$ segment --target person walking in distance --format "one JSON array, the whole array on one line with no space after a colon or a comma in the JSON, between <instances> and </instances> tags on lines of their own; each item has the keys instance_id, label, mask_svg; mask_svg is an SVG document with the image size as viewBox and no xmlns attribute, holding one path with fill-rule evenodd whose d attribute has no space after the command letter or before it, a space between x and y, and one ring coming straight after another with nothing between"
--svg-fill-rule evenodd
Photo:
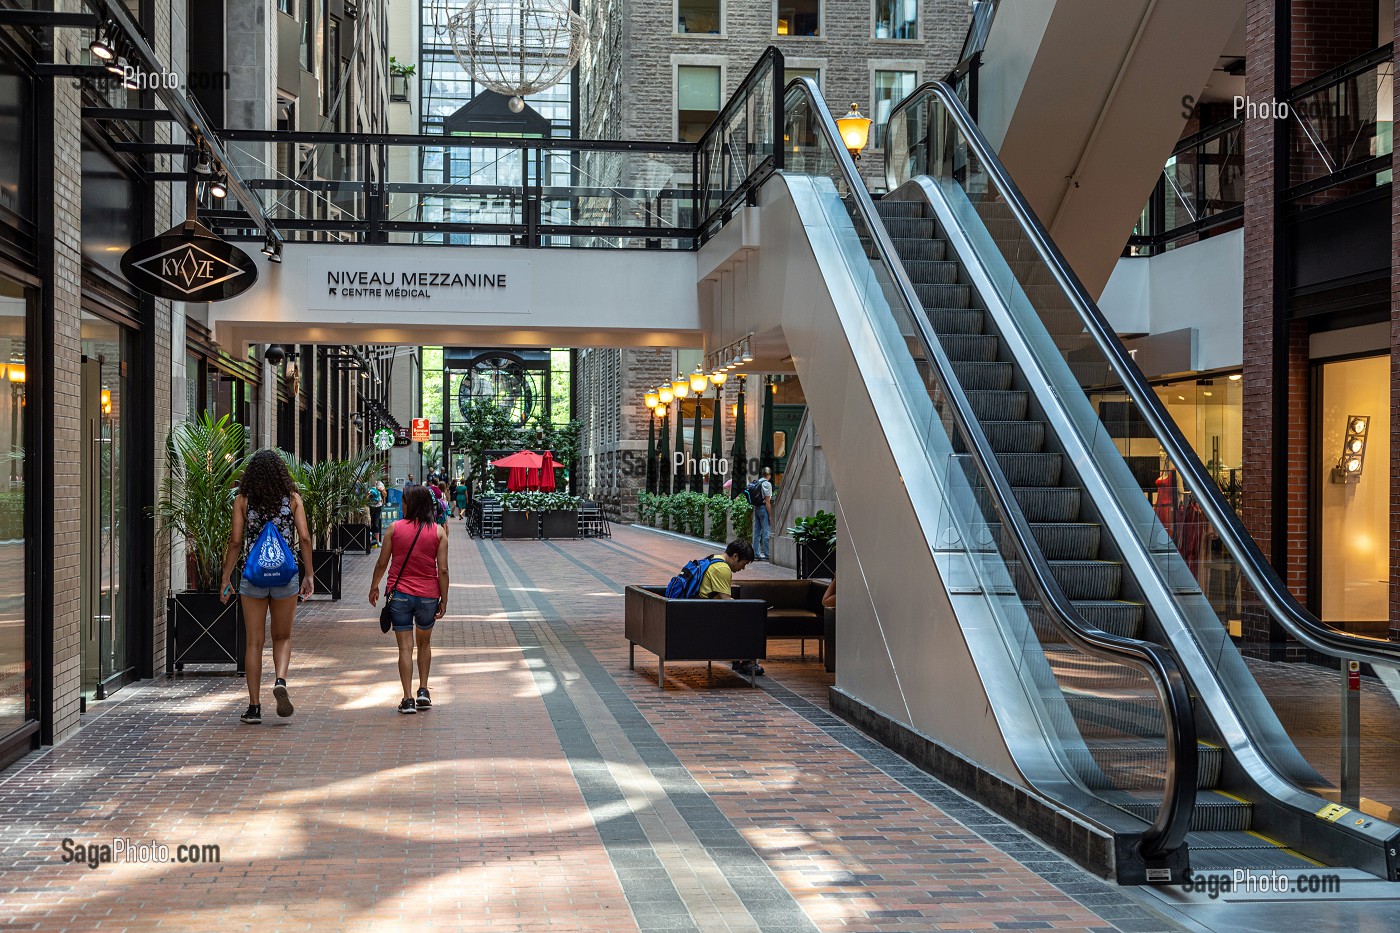
<instances>
[{"instance_id":1,"label":"person walking in distance","mask_svg":"<svg viewBox=\"0 0 1400 933\"><path fill-rule=\"evenodd\" d=\"M431 661L431 634L436 621L446 614L449 589L447 531L437 520L435 497L428 487L418 485L405 490L403 502L403 519L392 524L374 569L368 598L371 606L377 606L380 595L379 584L389 570L389 590L385 593L392 617L392 628L398 644L398 667L403 696L397 711L410 715L433 706L428 684ZM416 645L419 680L416 696L412 694L413 654Z\"/></svg>"},{"instance_id":2,"label":"person walking in distance","mask_svg":"<svg viewBox=\"0 0 1400 933\"><path fill-rule=\"evenodd\" d=\"M381 547L383 535L382 524L382 515L386 494L383 482L378 480L371 485L368 495L368 503L370 515L370 530L372 547L377 548Z\"/></svg>"},{"instance_id":3,"label":"person walking in distance","mask_svg":"<svg viewBox=\"0 0 1400 933\"><path fill-rule=\"evenodd\" d=\"M770 560L772 504L773 489L772 484L772 470L768 467L764 467L759 478L745 488L753 509L753 544L759 560Z\"/></svg>"},{"instance_id":4,"label":"person walking in distance","mask_svg":"<svg viewBox=\"0 0 1400 933\"><path fill-rule=\"evenodd\" d=\"M267 618L270 613L275 677L273 690L279 717L289 717L295 712L286 685L291 655L291 635L297 602L313 593L312 543L302 501L283 458L274 450L262 449L253 456L242 474L238 494L234 500L231 535L226 546L220 596L225 604L235 592L234 568L249 557L244 543L257 541L265 526L271 523L289 546L300 550L300 571L285 585L273 587L256 586L241 575L237 579L237 594L241 604L246 634L245 668L249 699L248 709L240 719L247 724L261 723L260 689Z\"/></svg>"}]
</instances>

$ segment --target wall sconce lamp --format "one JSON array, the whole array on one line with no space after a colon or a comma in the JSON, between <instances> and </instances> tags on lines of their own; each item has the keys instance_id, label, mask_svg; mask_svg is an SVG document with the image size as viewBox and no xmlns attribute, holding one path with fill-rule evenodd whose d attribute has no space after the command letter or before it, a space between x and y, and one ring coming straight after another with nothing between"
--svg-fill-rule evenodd
<instances>
[{"instance_id":1,"label":"wall sconce lamp","mask_svg":"<svg viewBox=\"0 0 1400 933\"><path fill-rule=\"evenodd\" d=\"M1353 415L1348 417L1344 437L1342 454L1332 471L1332 482L1342 484L1351 484L1358 483L1362 474L1370 417L1366 415Z\"/></svg>"},{"instance_id":2,"label":"wall sconce lamp","mask_svg":"<svg viewBox=\"0 0 1400 933\"><path fill-rule=\"evenodd\" d=\"M110 389L103 387L100 393L100 401L101 413L104 415L110 415L112 412L112 397Z\"/></svg>"}]
</instances>

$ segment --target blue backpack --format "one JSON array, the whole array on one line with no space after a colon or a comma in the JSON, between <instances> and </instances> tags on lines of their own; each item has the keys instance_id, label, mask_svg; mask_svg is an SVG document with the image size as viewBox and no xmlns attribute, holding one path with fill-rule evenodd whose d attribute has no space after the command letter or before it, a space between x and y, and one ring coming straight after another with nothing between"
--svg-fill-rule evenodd
<instances>
[{"instance_id":1,"label":"blue backpack","mask_svg":"<svg viewBox=\"0 0 1400 933\"><path fill-rule=\"evenodd\" d=\"M669 599L691 599L696 598L702 585L704 575L713 564L722 561L723 557L711 556L710 557L694 559L686 564L679 574L670 580L665 591L665 597Z\"/></svg>"},{"instance_id":2,"label":"blue backpack","mask_svg":"<svg viewBox=\"0 0 1400 933\"><path fill-rule=\"evenodd\" d=\"M271 588L287 585L297 574L299 570L294 553L273 522L267 521L251 548L242 576L255 586Z\"/></svg>"}]
</instances>

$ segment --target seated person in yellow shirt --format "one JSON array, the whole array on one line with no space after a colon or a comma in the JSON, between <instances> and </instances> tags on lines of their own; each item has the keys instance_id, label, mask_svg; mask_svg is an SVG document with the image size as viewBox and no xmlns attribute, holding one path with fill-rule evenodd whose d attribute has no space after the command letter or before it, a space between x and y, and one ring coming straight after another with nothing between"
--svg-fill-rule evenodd
<instances>
[{"instance_id":1,"label":"seated person in yellow shirt","mask_svg":"<svg viewBox=\"0 0 1400 933\"><path fill-rule=\"evenodd\" d=\"M728 544L724 555L712 555L723 559L714 561L705 572L697 596L701 598L733 599L731 590L733 573L743 570L754 558L753 548L746 540L736 539ZM763 675L762 666L746 660L732 662L732 668L743 674Z\"/></svg>"}]
</instances>

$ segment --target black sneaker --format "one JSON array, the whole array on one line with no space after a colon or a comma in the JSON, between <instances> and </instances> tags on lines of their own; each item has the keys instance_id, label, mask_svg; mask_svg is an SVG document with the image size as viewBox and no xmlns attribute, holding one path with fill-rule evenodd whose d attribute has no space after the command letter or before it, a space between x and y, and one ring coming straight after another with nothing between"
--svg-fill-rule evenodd
<instances>
[{"instance_id":1,"label":"black sneaker","mask_svg":"<svg viewBox=\"0 0 1400 933\"><path fill-rule=\"evenodd\" d=\"M416 697L416 706L420 709L426 709L432 707L432 702L429 690L425 687L420 687L417 692Z\"/></svg>"},{"instance_id":2,"label":"black sneaker","mask_svg":"<svg viewBox=\"0 0 1400 933\"><path fill-rule=\"evenodd\" d=\"M243 723L250 724L260 724L262 721L261 710L261 706L256 704L250 704L245 713L239 718Z\"/></svg>"},{"instance_id":3,"label":"black sneaker","mask_svg":"<svg viewBox=\"0 0 1400 933\"><path fill-rule=\"evenodd\" d=\"M740 662L735 663L734 670L746 676L761 676L765 673L761 665L754 661L745 660Z\"/></svg>"},{"instance_id":4,"label":"black sneaker","mask_svg":"<svg viewBox=\"0 0 1400 933\"><path fill-rule=\"evenodd\" d=\"M404 698L398 706L398 712L402 714L416 714L417 708L414 700L410 698Z\"/></svg>"},{"instance_id":5,"label":"black sneaker","mask_svg":"<svg viewBox=\"0 0 1400 933\"><path fill-rule=\"evenodd\" d=\"M293 715L294 709L289 697L285 679L277 677L273 690L277 705L277 714L281 717L289 717Z\"/></svg>"}]
</instances>

